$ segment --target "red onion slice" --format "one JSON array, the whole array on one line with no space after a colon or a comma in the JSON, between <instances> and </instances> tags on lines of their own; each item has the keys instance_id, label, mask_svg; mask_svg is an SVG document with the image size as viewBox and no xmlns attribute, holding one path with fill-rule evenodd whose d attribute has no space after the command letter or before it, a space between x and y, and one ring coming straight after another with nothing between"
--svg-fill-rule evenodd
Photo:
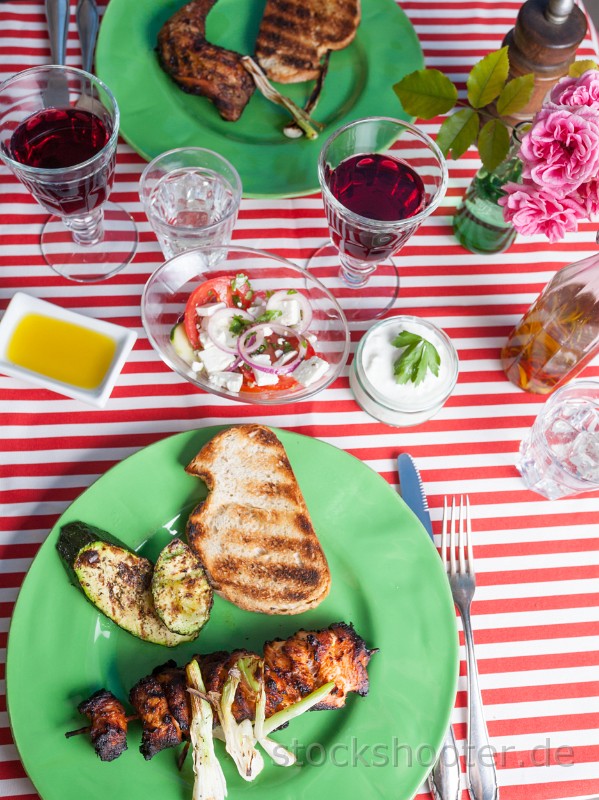
<instances>
[{"instance_id":1,"label":"red onion slice","mask_svg":"<svg viewBox=\"0 0 599 800\"><path fill-rule=\"evenodd\" d=\"M274 323L261 323L248 328L239 337L237 343L239 355L253 369L271 374L283 375L293 371L304 357L308 342L297 330ZM254 359L255 351L264 343L265 337L271 333L289 340L298 340L297 352L294 358L284 364L277 366L260 364Z\"/></svg>"},{"instance_id":2,"label":"red onion slice","mask_svg":"<svg viewBox=\"0 0 599 800\"><path fill-rule=\"evenodd\" d=\"M266 305L267 310L275 310L283 312L285 307L285 303L291 301L296 301L300 306L300 321L294 325L292 329L301 333L307 330L312 320L313 315L312 308L308 299L303 294L298 291L291 290L280 290L273 293L269 298Z\"/></svg>"},{"instance_id":3,"label":"red onion slice","mask_svg":"<svg viewBox=\"0 0 599 800\"><path fill-rule=\"evenodd\" d=\"M251 315L243 309L231 308L224 308L216 311L209 317L206 330L213 344L221 350L233 355L238 353L237 344L237 337L230 332L229 327L234 317L241 317L248 321L253 321ZM224 336L225 341L223 341L223 332Z\"/></svg>"},{"instance_id":4,"label":"red onion slice","mask_svg":"<svg viewBox=\"0 0 599 800\"><path fill-rule=\"evenodd\" d=\"M233 363L223 371L228 372L232 372L237 370L239 366L243 363L243 361L241 357L237 357Z\"/></svg>"}]
</instances>

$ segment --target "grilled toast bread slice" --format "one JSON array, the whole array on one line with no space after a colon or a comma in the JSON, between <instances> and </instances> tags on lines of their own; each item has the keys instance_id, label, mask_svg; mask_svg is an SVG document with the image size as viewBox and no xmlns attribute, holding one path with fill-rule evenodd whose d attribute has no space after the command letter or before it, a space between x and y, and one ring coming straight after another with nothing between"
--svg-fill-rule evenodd
<instances>
[{"instance_id":1,"label":"grilled toast bread slice","mask_svg":"<svg viewBox=\"0 0 599 800\"><path fill-rule=\"evenodd\" d=\"M299 614L319 604L330 591L330 574L326 558L315 533L304 499L282 444L270 428L257 424L244 424L224 430L211 439L186 468L186 472L199 476L210 489L207 499L193 510L186 526L189 545L198 554L214 590L221 596L243 609L268 614Z\"/></svg>"},{"instance_id":2,"label":"grilled toast bread slice","mask_svg":"<svg viewBox=\"0 0 599 800\"><path fill-rule=\"evenodd\" d=\"M282 83L294 83L318 78L322 58L327 51L344 49L354 39L361 15L360 0L267 0L256 43L255 52L256 58L269 79Z\"/></svg>"}]
</instances>

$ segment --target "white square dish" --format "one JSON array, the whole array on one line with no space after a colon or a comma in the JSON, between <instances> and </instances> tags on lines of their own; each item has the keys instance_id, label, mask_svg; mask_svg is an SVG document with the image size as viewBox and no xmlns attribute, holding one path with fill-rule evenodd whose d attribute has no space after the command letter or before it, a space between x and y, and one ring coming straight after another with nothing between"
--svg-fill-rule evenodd
<instances>
[{"instance_id":1,"label":"white square dish","mask_svg":"<svg viewBox=\"0 0 599 800\"><path fill-rule=\"evenodd\" d=\"M123 327L62 308L54 304L18 291L12 298L0 322L0 372L94 406L100 408L106 404L119 374L137 338L137 334ZM115 348L108 366L104 373L100 383L94 388L83 388L29 369L11 361L8 356L9 347L18 325L29 315L34 315L71 324L85 331L103 334L114 342Z\"/></svg>"}]
</instances>

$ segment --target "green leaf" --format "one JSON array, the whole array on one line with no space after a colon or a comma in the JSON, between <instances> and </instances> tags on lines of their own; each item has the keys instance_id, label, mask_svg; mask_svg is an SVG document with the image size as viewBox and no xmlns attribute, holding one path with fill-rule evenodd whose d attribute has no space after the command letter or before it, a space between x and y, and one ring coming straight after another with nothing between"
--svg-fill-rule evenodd
<instances>
[{"instance_id":1,"label":"green leaf","mask_svg":"<svg viewBox=\"0 0 599 800\"><path fill-rule=\"evenodd\" d=\"M423 381L430 370L433 375L437 376L439 372L440 356L434 345L418 334L402 331L393 341L394 346L403 347L403 351L394 363L394 374L396 382L400 384L411 382L417 385ZM404 343L400 345L396 342Z\"/></svg>"},{"instance_id":2,"label":"green leaf","mask_svg":"<svg viewBox=\"0 0 599 800\"><path fill-rule=\"evenodd\" d=\"M497 119L492 119L487 122L480 131L478 138L478 148L482 163L489 172L493 172L502 162L508 154L510 143L510 134L504 123Z\"/></svg>"},{"instance_id":3,"label":"green leaf","mask_svg":"<svg viewBox=\"0 0 599 800\"><path fill-rule=\"evenodd\" d=\"M435 69L424 69L410 73L392 87L400 100L405 111L412 116L424 119L430 119L438 115L446 113L454 107L458 96L457 89L446 75Z\"/></svg>"},{"instance_id":4,"label":"green leaf","mask_svg":"<svg viewBox=\"0 0 599 800\"><path fill-rule=\"evenodd\" d=\"M508 82L504 87L497 102L497 113L503 116L515 113L524 108L531 99L534 88L534 74L530 73L514 79Z\"/></svg>"},{"instance_id":5,"label":"green leaf","mask_svg":"<svg viewBox=\"0 0 599 800\"><path fill-rule=\"evenodd\" d=\"M428 340L424 340L424 344L428 355L428 362L429 368L434 375L438 377L441 360L439 352Z\"/></svg>"},{"instance_id":6,"label":"green leaf","mask_svg":"<svg viewBox=\"0 0 599 800\"><path fill-rule=\"evenodd\" d=\"M505 85L509 73L508 46L489 54L473 67L467 79L468 101L473 108L483 108L497 98Z\"/></svg>"},{"instance_id":7,"label":"green leaf","mask_svg":"<svg viewBox=\"0 0 599 800\"><path fill-rule=\"evenodd\" d=\"M595 70L599 69L599 67L596 62L590 59L574 61L570 66L568 73L570 77L579 77L585 72L589 70Z\"/></svg>"},{"instance_id":8,"label":"green leaf","mask_svg":"<svg viewBox=\"0 0 599 800\"><path fill-rule=\"evenodd\" d=\"M418 334L413 333L404 330L399 333L392 342L393 347L404 347L412 344L416 344L422 340L422 337Z\"/></svg>"},{"instance_id":9,"label":"green leaf","mask_svg":"<svg viewBox=\"0 0 599 800\"><path fill-rule=\"evenodd\" d=\"M478 115L472 108L466 108L456 113L445 120L441 126L436 141L443 154L447 156L451 152L452 158L457 159L476 141L480 124Z\"/></svg>"}]
</instances>

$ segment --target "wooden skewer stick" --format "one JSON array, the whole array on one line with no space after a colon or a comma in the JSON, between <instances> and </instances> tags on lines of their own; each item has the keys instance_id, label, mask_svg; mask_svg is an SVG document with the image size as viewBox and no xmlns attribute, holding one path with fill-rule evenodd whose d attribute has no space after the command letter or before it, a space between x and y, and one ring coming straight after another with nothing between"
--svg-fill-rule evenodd
<instances>
[{"instance_id":1,"label":"wooden skewer stick","mask_svg":"<svg viewBox=\"0 0 599 800\"><path fill-rule=\"evenodd\" d=\"M85 726L75 730L65 732L65 737L68 738L78 735L91 733L92 726ZM139 715L133 715L125 717L125 721L128 722L139 719Z\"/></svg>"},{"instance_id":2,"label":"wooden skewer stick","mask_svg":"<svg viewBox=\"0 0 599 800\"><path fill-rule=\"evenodd\" d=\"M178 756L177 761L177 767L180 772L183 767L186 758L190 747L191 742L187 740L184 747Z\"/></svg>"}]
</instances>

